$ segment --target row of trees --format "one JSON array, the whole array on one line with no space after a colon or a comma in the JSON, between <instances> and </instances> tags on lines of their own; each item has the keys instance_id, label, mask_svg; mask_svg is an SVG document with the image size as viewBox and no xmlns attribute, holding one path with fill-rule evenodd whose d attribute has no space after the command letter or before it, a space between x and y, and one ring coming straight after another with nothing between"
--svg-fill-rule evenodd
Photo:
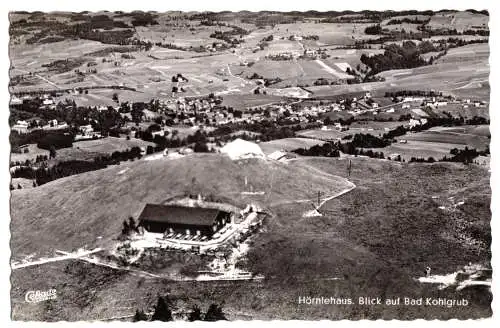
<instances>
[{"instance_id":1,"label":"row of trees","mask_svg":"<svg viewBox=\"0 0 500 328\"><path fill-rule=\"evenodd\" d=\"M139 147L134 147L129 150L123 151L116 151L108 156L101 156L97 157L92 161L73 160L60 162L50 167L43 163L38 168L30 166L22 166L14 170L11 174L12 178L19 178L34 179L37 185L41 185L54 180L65 177L86 172L105 168L109 165L117 164L122 161L132 160L141 158L141 151Z\"/></svg>"},{"instance_id":2,"label":"row of trees","mask_svg":"<svg viewBox=\"0 0 500 328\"><path fill-rule=\"evenodd\" d=\"M479 156L486 156L490 154L490 151L488 146L484 151L478 151L475 149L470 149L467 147L463 148L465 149L459 149L455 148L450 151L451 157L449 157L445 156L441 161L460 162L466 164L472 163L475 158Z\"/></svg>"},{"instance_id":3,"label":"row of trees","mask_svg":"<svg viewBox=\"0 0 500 328\"><path fill-rule=\"evenodd\" d=\"M416 96L423 97L441 97L443 96L442 92L439 92L431 90L401 90L397 91L391 91L385 92L384 98L385 97L389 97L393 98L400 97L408 97L406 96L412 97ZM451 96L448 97L451 98Z\"/></svg>"},{"instance_id":4,"label":"row of trees","mask_svg":"<svg viewBox=\"0 0 500 328\"><path fill-rule=\"evenodd\" d=\"M301 148L291 151L302 156L310 156L333 157L339 157L341 152L352 155L358 156L367 156L373 158L384 159L384 152L377 152L370 149L366 150L356 146L353 142L340 142L332 143L334 142L329 142L322 145L316 145L309 148L310 149Z\"/></svg>"},{"instance_id":5,"label":"row of trees","mask_svg":"<svg viewBox=\"0 0 500 328\"><path fill-rule=\"evenodd\" d=\"M364 34L373 35L378 35L382 33L382 29L380 25L381 24L376 24L378 25L374 25L366 27L364 31L366 33Z\"/></svg>"},{"instance_id":6,"label":"row of trees","mask_svg":"<svg viewBox=\"0 0 500 328\"><path fill-rule=\"evenodd\" d=\"M223 310L222 305L212 303L204 314L198 305L194 305L187 316L187 320L192 322L195 321L208 321L212 322L222 320L227 320ZM174 305L172 300L168 297L163 297L159 296L150 321L161 321L166 322L174 320L173 315L173 309ZM149 319L147 314L142 310L137 310L133 318L132 322L144 321L148 321Z\"/></svg>"},{"instance_id":7,"label":"row of trees","mask_svg":"<svg viewBox=\"0 0 500 328\"><path fill-rule=\"evenodd\" d=\"M412 18L404 17L406 18L396 19L397 18L389 20L386 25L390 25L409 24L426 24L430 21L430 17L428 18L421 19L417 17L413 18Z\"/></svg>"},{"instance_id":8,"label":"row of trees","mask_svg":"<svg viewBox=\"0 0 500 328\"><path fill-rule=\"evenodd\" d=\"M310 156L333 157L339 157L340 153L338 147L334 144L329 142L322 145L316 145L309 148L308 149L302 148L296 149L292 151L302 156Z\"/></svg>"},{"instance_id":9,"label":"row of trees","mask_svg":"<svg viewBox=\"0 0 500 328\"><path fill-rule=\"evenodd\" d=\"M375 75L383 71L395 69L403 69L419 67L428 64L425 60L421 58L422 51L420 47L416 45L413 41L406 41L400 46L396 44L391 44L387 46L383 54L379 54L372 56L367 56L366 54L362 54L360 58L361 62L369 67L371 71L366 75Z\"/></svg>"}]
</instances>

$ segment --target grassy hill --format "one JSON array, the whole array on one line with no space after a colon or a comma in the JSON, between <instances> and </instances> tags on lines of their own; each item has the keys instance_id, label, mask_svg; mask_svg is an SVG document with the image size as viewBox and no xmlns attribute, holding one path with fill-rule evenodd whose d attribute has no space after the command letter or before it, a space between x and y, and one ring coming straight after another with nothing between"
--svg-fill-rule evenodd
<instances>
[{"instance_id":1,"label":"grassy hill","mask_svg":"<svg viewBox=\"0 0 500 328\"><path fill-rule=\"evenodd\" d=\"M265 281L242 281L187 282L142 278L120 271L75 261L67 261L15 270L12 279L13 314L16 319L75 320L101 319L133 314L136 309L152 310L158 295L170 295L179 309L187 310L195 303L206 309L211 302L224 302L224 309L230 320L269 319L402 319L425 318L429 319L476 318L491 316L491 294L483 286L456 291L453 286L439 291L436 285L418 283L414 278L424 275L423 268L429 264L435 274L448 274L468 263L489 263L491 252L483 247L479 249L462 238L472 233L475 239L486 241L490 235L489 222L491 215L489 211L490 197L489 180L485 168L452 163L418 164L405 164L359 157L352 159L351 179L358 188L325 204L323 217L301 217L302 210L309 209L308 204L275 204L274 198L308 194L298 190L306 179L314 179L317 170L335 175L345 175L347 159L325 158L307 158L294 161L287 166L263 162L238 164L213 156L204 155L185 166L221 167L239 171L220 174L214 169L208 175L212 181L222 179L227 183L243 171L261 170L266 167L288 173L299 172L285 189L278 191L285 183L275 183L276 193L269 201L275 216L254 239L247 257L240 263L245 269L265 275ZM362 306L306 305L297 303L301 296L322 297L356 297L366 296L387 298L408 297L427 297L457 299L466 298L470 304L466 307L386 306ZM59 299L29 305L23 300L27 289L57 288ZM180 169L176 163L159 163L154 168L186 173L187 169ZM157 185L155 191L163 184L173 188L175 180L168 184L160 177L158 183L148 179L149 186ZM101 205L100 210L118 211L112 208L130 206L124 202L108 208ZM72 183L83 183L91 178L73 177ZM130 168L154 167L138 163L131 163ZM464 204L451 211L450 207L463 199ZM270 178L268 174L259 171L260 179ZM169 179L177 180L174 174L168 174ZM83 220L73 219L68 226ZM13 235L19 234L19 229L13 228ZM135 195L141 186L132 188ZM61 229L65 238L70 234ZM130 184L139 183L136 177Z\"/></svg>"},{"instance_id":2,"label":"grassy hill","mask_svg":"<svg viewBox=\"0 0 500 328\"><path fill-rule=\"evenodd\" d=\"M229 158L214 154L195 154L187 158L173 160L165 159L130 162L100 170L56 180L34 189L13 191L11 200L12 234L11 247L14 259L18 259L35 252L39 254L49 252L55 249L69 250L87 246L105 245L118 236L121 229L122 221L130 216L137 218L146 203L160 203L171 197L187 193L201 194L229 200L235 205L243 207L251 201L267 208L277 202L292 202L297 199L314 198L310 190L321 191L326 194L333 194L349 187L349 182L342 178L323 174L319 171L311 172L306 168L276 162L257 160L248 160L241 162L233 162ZM250 184L254 191L265 191L263 196L242 195L241 192L250 190ZM245 176L249 186L245 187Z\"/></svg>"}]
</instances>

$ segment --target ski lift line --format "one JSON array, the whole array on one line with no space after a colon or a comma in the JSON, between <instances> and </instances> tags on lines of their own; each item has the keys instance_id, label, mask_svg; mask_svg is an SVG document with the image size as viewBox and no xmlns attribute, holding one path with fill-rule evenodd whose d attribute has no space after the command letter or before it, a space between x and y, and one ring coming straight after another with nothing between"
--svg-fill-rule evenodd
<instances>
[{"instance_id":1,"label":"ski lift line","mask_svg":"<svg viewBox=\"0 0 500 328\"><path fill-rule=\"evenodd\" d=\"M274 177L275 171L273 170L271 170L271 178L269 190L267 194L266 201L268 201L272 192L273 187Z\"/></svg>"}]
</instances>

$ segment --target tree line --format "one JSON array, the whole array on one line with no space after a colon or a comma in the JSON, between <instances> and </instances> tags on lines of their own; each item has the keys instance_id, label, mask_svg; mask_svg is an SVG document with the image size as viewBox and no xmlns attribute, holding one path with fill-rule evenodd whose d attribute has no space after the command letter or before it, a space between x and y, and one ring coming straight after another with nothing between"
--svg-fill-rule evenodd
<instances>
[{"instance_id":1,"label":"tree line","mask_svg":"<svg viewBox=\"0 0 500 328\"><path fill-rule=\"evenodd\" d=\"M113 165L118 164L123 161L139 159L142 157L140 147L134 147L129 150L123 151L114 151L111 155L103 156L99 156L90 161L77 160L63 161L49 167L46 163L42 163L38 168L30 166L22 166L14 170L11 174L12 178L23 178L35 180L38 186L60 178L82 173L101 169L105 168L109 165Z\"/></svg>"},{"instance_id":2,"label":"tree line","mask_svg":"<svg viewBox=\"0 0 500 328\"><path fill-rule=\"evenodd\" d=\"M426 65L426 61L419 56L422 54L421 48L412 41L405 41L402 46L395 44L391 44L387 46L383 54L379 54L371 56L367 56L366 54L361 54L360 61L371 69L367 75L375 75L383 71L395 69L401 69L414 68Z\"/></svg>"},{"instance_id":3,"label":"tree line","mask_svg":"<svg viewBox=\"0 0 500 328\"><path fill-rule=\"evenodd\" d=\"M143 310L137 310L132 320L133 322L146 321L161 321L165 322L174 321L173 313L174 303L170 297L166 296L165 297L159 296L152 315L150 318ZM212 322L222 320L227 320L221 304L212 303L207 309L206 312L202 312L201 308L196 304L191 307L186 319L191 322L196 321L207 321Z\"/></svg>"}]
</instances>

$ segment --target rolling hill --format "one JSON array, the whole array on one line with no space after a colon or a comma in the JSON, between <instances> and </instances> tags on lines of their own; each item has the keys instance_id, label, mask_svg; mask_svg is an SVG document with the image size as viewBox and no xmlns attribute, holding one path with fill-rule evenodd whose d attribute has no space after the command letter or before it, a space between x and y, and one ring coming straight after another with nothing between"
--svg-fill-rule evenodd
<instances>
[{"instance_id":1,"label":"rolling hill","mask_svg":"<svg viewBox=\"0 0 500 328\"><path fill-rule=\"evenodd\" d=\"M118 236L121 228L122 221L130 216L137 217L146 203L160 203L171 197L189 193L228 200L235 205L243 207L251 202L268 207L279 201L281 204L299 199L315 198L310 192L319 190L325 194L333 194L348 188L352 185L345 179L317 171L312 172L306 168L277 162L252 159L238 162L234 162L224 156L213 154L194 154L188 158L130 162L100 170L56 180L34 189L13 191L11 199L12 234L11 247L14 259L18 259L33 253L42 254L58 249L67 251L83 247L105 246ZM265 191L264 196L241 195L242 191L248 190L250 186L256 191ZM249 186L245 187L245 176Z\"/></svg>"}]
</instances>

